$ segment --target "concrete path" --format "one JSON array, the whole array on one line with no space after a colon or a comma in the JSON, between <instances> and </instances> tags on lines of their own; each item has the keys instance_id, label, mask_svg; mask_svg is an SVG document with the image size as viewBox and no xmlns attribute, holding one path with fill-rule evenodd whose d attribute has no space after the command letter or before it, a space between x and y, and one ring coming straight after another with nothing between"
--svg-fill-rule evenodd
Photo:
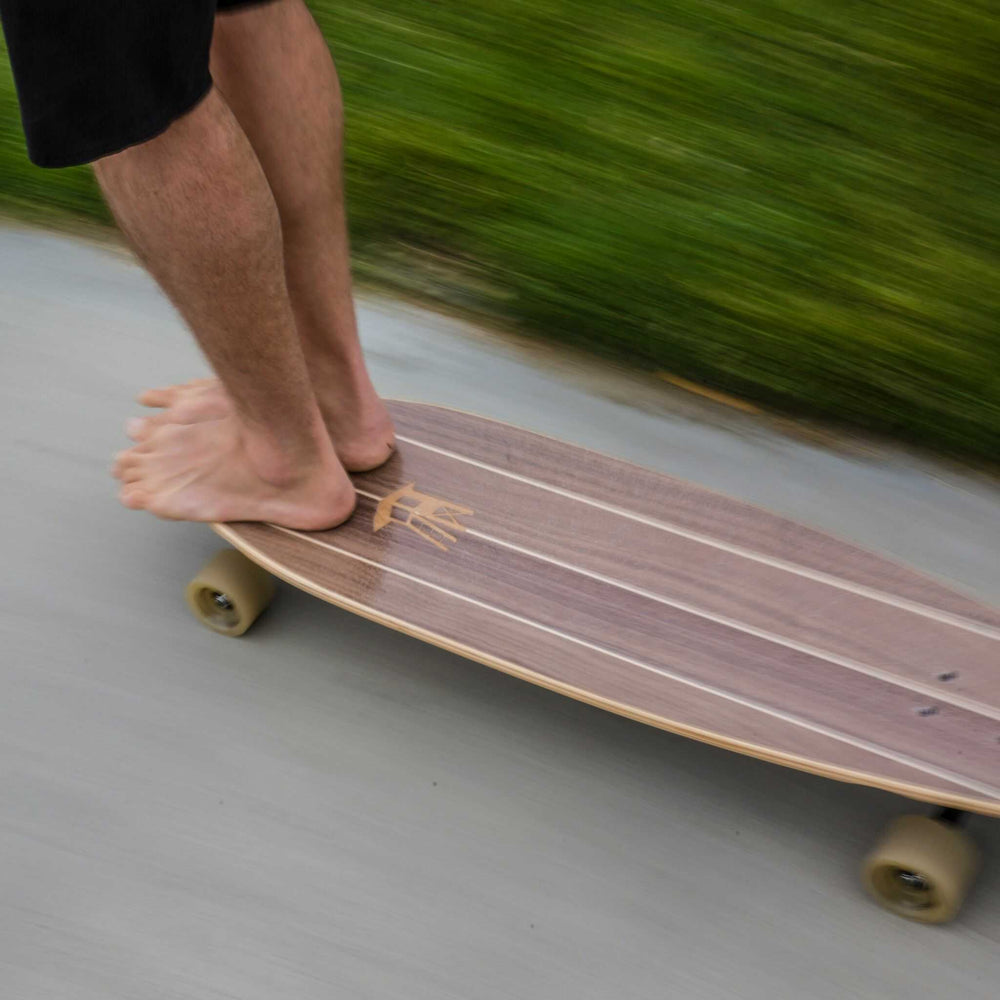
<instances>
[{"instance_id":1,"label":"concrete path","mask_svg":"<svg viewBox=\"0 0 1000 1000\"><path fill-rule=\"evenodd\" d=\"M0 607L0 995L6 1000L328 1000L632 1000L994 998L1000 976L1000 824L976 818L970 826L986 852L987 871L958 923L931 929L891 918L869 903L856 885L857 862L884 822L908 804L889 795L791 772L633 724L454 657L283 588L275 606L244 640L226 640L194 625L181 600L182 585L219 542L204 526L162 523L118 508L107 469L137 388L201 374L205 368L169 306L124 254L28 230L0 229L0 412L4 427ZM1000 600L1000 491L995 483L876 446L849 443L832 450L673 390L382 300L366 300L361 321L376 380L384 393L449 404L516 422L750 499L901 558L989 600Z\"/></svg>"}]
</instances>

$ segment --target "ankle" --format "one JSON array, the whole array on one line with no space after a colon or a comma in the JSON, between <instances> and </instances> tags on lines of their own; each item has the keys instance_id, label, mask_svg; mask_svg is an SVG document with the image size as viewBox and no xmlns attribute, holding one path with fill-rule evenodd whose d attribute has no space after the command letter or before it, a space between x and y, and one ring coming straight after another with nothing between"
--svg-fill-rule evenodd
<instances>
[{"instance_id":1,"label":"ankle","mask_svg":"<svg viewBox=\"0 0 1000 1000\"><path fill-rule=\"evenodd\" d=\"M341 478L345 475L331 443L324 421L317 410L311 426L305 433L293 433L284 438L269 428L260 428L244 425L241 435L244 449L257 475L267 483L281 489L292 489L315 479L330 478Z\"/></svg>"}]
</instances>

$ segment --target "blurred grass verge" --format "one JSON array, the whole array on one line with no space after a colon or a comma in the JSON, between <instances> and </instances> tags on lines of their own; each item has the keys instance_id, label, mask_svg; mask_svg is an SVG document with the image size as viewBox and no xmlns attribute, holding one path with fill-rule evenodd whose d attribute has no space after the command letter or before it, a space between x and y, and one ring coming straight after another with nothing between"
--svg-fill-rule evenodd
<instances>
[{"instance_id":1,"label":"blurred grass verge","mask_svg":"<svg viewBox=\"0 0 1000 1000\"><path fill-rule=\"evenodd\" d=\"M359 273L431 299L515 322L520 328L783 410L885 433L953 455L996 460L1000 452L1000 274L1000 17L989 0L467 0L360 0L355 4L310 0L340 68L347 101L349 204ZM62 215L108 220L88 170L40 171L26 161L6 53L0 50L0 211L40 221Z\"/></svg>"}]
</instances>

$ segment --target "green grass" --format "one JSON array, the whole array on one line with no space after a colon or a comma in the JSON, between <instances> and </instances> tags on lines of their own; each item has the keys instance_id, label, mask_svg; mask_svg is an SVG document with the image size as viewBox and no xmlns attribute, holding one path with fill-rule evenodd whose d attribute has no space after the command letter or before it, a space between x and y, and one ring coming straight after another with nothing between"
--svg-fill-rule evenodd
<instances>
[{"instance_id":1,"label":"green grass","mask_svg":"<svg viewBox=\"0 0 1000 1000\"><path fill-rule=\"evenodd\" d=\"M530 0L358 0L354 5L318 0L312 4L339 64L349 109L348 170L353 239L364 268L435 296L517 322L524 330L682 376L783 409L889 433L945 452L996 459L1000 448L1000 82L1000 18L990 0ZM26 164L6 58L0 58L0 208L107 217L87 171L42 172Z\"/></svg>"}]
</instances>

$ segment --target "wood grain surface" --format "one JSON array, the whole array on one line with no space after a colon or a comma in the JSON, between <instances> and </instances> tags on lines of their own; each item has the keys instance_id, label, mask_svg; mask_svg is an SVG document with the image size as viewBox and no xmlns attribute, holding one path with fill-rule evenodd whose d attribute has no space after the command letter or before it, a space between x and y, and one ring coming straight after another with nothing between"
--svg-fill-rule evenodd
<instances>
[{"instance_id":1,"label":"wood grain surface","mask_svg":"<svg viewBox=\"0 0 1000 1000\"><path fill-rule=\"evenodd\" d=\"M221 536L285 580L336 604L509 673L644 722L789 766L897 791L911 797L1000 815L1000 613L882 557L755 507L623 462L484 418L423 404L394 402L400 451L385 467L355 478L360 503L351 521L332 532L300 533L261 524L215 525Z\"/></svg>"}]
</instances>

